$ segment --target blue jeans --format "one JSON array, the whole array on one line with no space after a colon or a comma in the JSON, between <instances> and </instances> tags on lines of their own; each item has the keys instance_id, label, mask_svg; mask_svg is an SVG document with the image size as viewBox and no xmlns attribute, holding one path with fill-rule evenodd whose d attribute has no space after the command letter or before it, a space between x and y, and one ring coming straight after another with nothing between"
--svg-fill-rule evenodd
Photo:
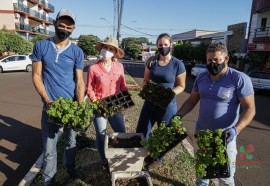
<instances>
[{"instance_id":1,"label":"blue jeans","mask_svg":"<svg viewBox=\"0 0 270 186\"><path fill-rule=\"evenodd\" d=\"M236 140L236 136L231 142L227 144L227 154L230 161L230 177L228 178L219 178L219 185L221 186L226 185L233 186L235 185L234 180L234 176L236 169L236 159L237 153ZM208 179L203 179L197 178L196 185L199 186L208 186L210 180Z\"/></svg>"},{"instance_id":2,"label":"blue jeans","mask_svg":"<svg viewBox=\"0 0 270 186\"><path fill-rule=\"evenodd\" d=\"M43 176L44 182L48 182L54 179L55 175L57 171L57 145L58 139L60 136L59 126L48 122L48 116L45 109L43 109L42 114L41 122L42 128L43 153ZM75 166L76 146L76 134L77 134L74 130L64 127L63 134L64 132L65 145L64 154L63 159L64 157L64 166L68 172L71 172L75 170Z\"/></svg>"},{"instance_id":3,"label":"blue jeans","mask_svg":"<svg viewBox=\"0 0 270 186\"><path fill-rule=\"evenodd\" d=\"M145 101L141 111L138 123L136 130L136 133L143 133L143 136L144 134L146 140L148 139L152 128L154 125L156 121L159 127L162 121L165 121L167 127L172 117L176 114L177 108L176 100L175 97L169 105L168 105L166 109L164 109L160 107L155 105L148 101Z\"/></svg>"},{"instance_id":4,"label":"blue jeans","mask_svg":"<svg viewBox=\"0 0 270 186\"><path fill-rule=\"evenodd\" d=\"M96 132L96 146L100 156L100 157L103 163L104 162L106 161L104 149L104 141L106 132L107 120L107 119L103 117L96 112L95 111L94 124ZM110 117L108 117L108 120L114 132L124 133L126 132L124 122L123 116L121 112L117 112L116 114Z\"/></svg>"}]
</instances>

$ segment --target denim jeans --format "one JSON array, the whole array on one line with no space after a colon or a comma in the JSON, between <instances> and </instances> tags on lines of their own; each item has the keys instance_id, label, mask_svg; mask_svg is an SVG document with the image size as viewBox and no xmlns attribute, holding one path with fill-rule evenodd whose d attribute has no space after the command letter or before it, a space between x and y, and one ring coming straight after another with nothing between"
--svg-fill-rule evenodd
<instances>
[{"instance_id":1,"label":"denim jeans","mask_svg":"<svg viewBox=\"0 0 270 186\"><path fill-rule=\"evenodd\" d=\"M230 161L230 177L228 178L219 178L219 186L227 185L229 186L233 186L235 185L234 180L234 176L236 169L236 159L237 153L236 140L236 136L231 142L227 144L227 154ZM208 179L203 179L197 178L196 185L199 186L208 186L210 180Z\"/></svg>"},{"instance_id":2,"label":"denim jeans","mask_svg":"<svg viewBox=\"0 0 270 186\"><path fill-rule=\"evenodd\" d=\"M103 163L104 162L106 161L104 149L104 141L106 132L107 120L107 119L103 117L96 112L95 111L94 124L96 132L96 146L100 156L100 157ZM108 117L108 121L114 131L115 132L124 133L126 132L124 122L123 116L121 112L117 112L116 114L110 117Z\"/></svg>"},{"instance_id":3,"label":"denim jeans","mask_svg":"<svg viewBox=\"0 0 270 186\"><path fill-rule=\"evenodd\" d=\"M48 121L48 116L45 109L43 109L42 114L41 122L42 128L43 153L43 175L44 183L49 182L54 179L54 177L57 171L57 145L58 139L60 136L60 127L56 125L49 122ZM76 146L76 134L77 134L74 130L64 127L63 134L64 134L65 144L64 154L63 158L64 166L68 172L71 172L75 170L75 166Z\"/></svg>"},{"instance_id":4,"label":"denim jeans","mask_svg":"<svg viewBox=\"0 0 270 186\"><path fill-rule=\"evenodd\" d=\"M177 108L176 100L175 97L169 105L168 105L166 109L164 109L160 107L155 105L148 101L145 101L141 111L138 123L136 130L136 133L143 133L143 136L144 134L146 140L148 139L152 128L154 125L156 121L159 127L162 121L165 121L167 127L172 117L176 114Z\"/></svg>"}]
</instances>

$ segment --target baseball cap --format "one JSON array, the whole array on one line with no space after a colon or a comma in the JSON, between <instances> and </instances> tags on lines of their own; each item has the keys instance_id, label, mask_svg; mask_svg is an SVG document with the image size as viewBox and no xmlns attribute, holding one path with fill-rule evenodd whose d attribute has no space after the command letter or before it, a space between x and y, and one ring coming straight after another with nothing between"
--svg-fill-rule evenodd
<instances>
[{"instance_id":1,"label":"baseball cap","mask_svg":"<svg viewBox=\"0 0 270 186\"><path fill-rule=\"evenodd\" d=\"M70 17L73 21L75 24L75 15L71 10L67 9L61 9L58 13L56 17L56 20L60 18L65 16Z\"/></svg>"}]
</instances>

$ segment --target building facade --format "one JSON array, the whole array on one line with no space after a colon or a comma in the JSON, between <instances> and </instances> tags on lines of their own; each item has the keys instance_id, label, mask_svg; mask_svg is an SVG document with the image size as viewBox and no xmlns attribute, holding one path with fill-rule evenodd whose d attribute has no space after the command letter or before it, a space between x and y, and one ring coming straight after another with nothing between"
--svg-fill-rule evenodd
<instances>
[{"instance_id":1,"label":"building facade","mask_svg":"<svg viewBox=\"0 0 270 186\"><path fill-rule=\"evenodd\" d=\"M270 71L270 1L268 0L253 0L252 5L250 18L250 22L248 34L248 42L247 49L249 53L252 53L256 55L258 60L257 63L258 63L257 67L260 67L260 70L269 71Z\"/></svg>"},{"instance_id":2,"label":"building facade","mask_svg":"<svg viewBox=\"0 0 270 186\"><path fill-rule=\"evenodd\" d=\"M54 36L54 32L50 31L49 25L53 25L53 19L48 15L54 12L54 6L47 1L49 0L0 0L0 29L7 29L5 30L16 32L26 39L30 40L34 37L39 34L50 36Z\"/></svg>"},{"instance_id":3,"label":"building facade","mask_svg":"<svg viewBox=\"0 0 270 186\"><path fill-rule=\"evenodd\" d=\"M227 45L228 49L229 52L236 53L245 53L246 51L247 38L246 37L247 24L248 23L245 22L236 24L230 25L228 25L227 30L228 31L221 31L199 30L194 30L178 34L172 35L172 38L173 42L182 41L186 41L191 43L192 44L201 44L199 43L209 44L220 41Z\"/></svg>"}]
</instances>

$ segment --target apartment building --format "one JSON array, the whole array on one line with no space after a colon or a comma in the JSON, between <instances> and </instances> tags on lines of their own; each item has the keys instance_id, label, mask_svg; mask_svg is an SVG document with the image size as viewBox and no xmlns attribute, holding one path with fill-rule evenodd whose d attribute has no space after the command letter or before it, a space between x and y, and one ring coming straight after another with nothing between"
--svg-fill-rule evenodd
<instances>
[{"instance_id":1,"label":"apartment building","mask_svg":"<svg viewBox=\"0 0 270 186\"><path fill-rule=\"evenodd\" d=\"M0 29L4 28L9 31L13 31L16 32L28 40L30 40L37 35L40 34L51 36L54 35L54 32L50 31L50 25L53 25L53 19L48 15L54 12L54 6L47 1L49 0L0 0Z\"/></svg>"},{"instance_id":2,"label":"apartment building","mask_svg":"<svg viewBox=\"0 0 270 186\"><path fill-rule=\"evenodd\" d=\"M260 60L257 62L261 63L260 66L267 66L268 70L270 71L270 1L268 0L253 0L252 5L250 18L250 22L248 34L248 43L247 48L248 52L257 54L260 56Z\"/></svg>"}]
</instances>

